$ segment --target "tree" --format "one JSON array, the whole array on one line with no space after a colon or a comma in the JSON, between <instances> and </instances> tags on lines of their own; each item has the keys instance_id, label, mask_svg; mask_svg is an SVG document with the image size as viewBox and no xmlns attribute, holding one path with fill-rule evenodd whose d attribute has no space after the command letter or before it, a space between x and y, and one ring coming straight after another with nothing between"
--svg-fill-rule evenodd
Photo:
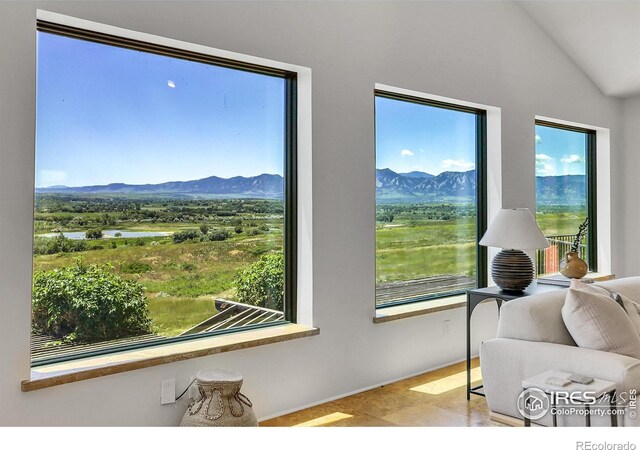
<instances>
[{"instance_id":1,"label":"tree","mask_svg":"<svg viewBox=\"0 0 640 450\"><path fill-rule=\"evenodd\" d=\"M203 234L199 230L195 229L185 229L187 230L180 231L173 234L173 239L174 243L181 243L190 240L199 240Z\"/></svg>"},{"instance_id":2,"label":"tree","mask_svg":"<svg viewBox=\"0 0 640 450\"><path fill-rule=\"evenodd\" d=\"M34 276L32 318L33 330L71 342L94 342L134 336L151 333L151 322L149 318L147 301L144 295L144 287L136 280L126 280L115 274L111 265L85 265L79 257L74 265L60 269L36 272Z\"/></svg>"},{"instance_id":3,"label":"tree","mask_svg":"<svg viewBox=\"0 0 640 450\"><path fill-rule=\"evenodd\" d=\"M273 254L263 255L258 261L254 263L248 268L238 274L234 281L237 295L239 301L245 303L281 311L283 310L284 292L284 257L283 253L275 253Z\"/></svg>"},{"instance_id":4,"label":"tree","mask_svg":"<svg viewBox=\"0 0 640 450\"><path fill-rule=\"evenodd\" d=\"M101 239L103 236L102 230L98 229L90 229L86 231L85 236L86 239Z\"/></svg>"}]
</instances>

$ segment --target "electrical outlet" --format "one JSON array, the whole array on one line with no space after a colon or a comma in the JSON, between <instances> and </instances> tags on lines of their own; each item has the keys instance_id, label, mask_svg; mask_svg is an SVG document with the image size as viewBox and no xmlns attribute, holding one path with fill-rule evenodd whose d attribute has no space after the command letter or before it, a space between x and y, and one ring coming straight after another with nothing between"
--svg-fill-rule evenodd
<instances>
[{"instance_id":1,"label":"electrical outlet","mask_svg":"<svg viewBox=\"0 0 640 450\"><path fill-rule=\"evenodd\" d=\"M163 380L161 383L161 405L170 404L175 403L176 399L175 379L171 379L167 380Z\"/></svg>"},{"instance_id":2,"label":"electrical outlet","mask_svg":"<svg viewBox=\"0 0 640 450\"><path fill-rule=\"evenodd\" d=\"M444 320L442 324L442 330L443 336L445 336L449 335L450 331L450 320Z\"/></svg>"}]
</instances>

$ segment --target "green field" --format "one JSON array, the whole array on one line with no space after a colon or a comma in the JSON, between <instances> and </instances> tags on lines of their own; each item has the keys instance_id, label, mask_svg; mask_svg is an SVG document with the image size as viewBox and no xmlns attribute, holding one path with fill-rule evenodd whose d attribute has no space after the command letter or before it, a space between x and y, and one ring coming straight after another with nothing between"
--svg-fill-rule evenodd
<instances>
[{"instance_id":1,"label":"green field","mask_svg":"<svg viewBox=\"0 0 640 450\"><path fill-rule=\"evenodd\" d=\"M115 272L126 278L138 280L145 288L155 332L167 336L174 336L217 313L213 299L236 300L232 282L238 272L248 267L264 254L283 249L283 223L282 202L274 200L190 200L182 199L150 200L120 197L115 204L96 202L96 197L49 195L40 195L36 207L36 242L48 242L37 236L44 233L81 231L98 228L128 231L159 231L173 233L188 229L197 229L204 224L209 230L226 231L229 237L222 241L187 241L175 244L172 236L133 238L106 238L82 241L88 250L34 255L34 271L46 271L71 265L79 255L86 264L110 262ZM35 245L38 249L47 247Z\"/></svg>"},{"instance_id":2,"label":"green field","mask_svg":"<svg viewBox=\"0 0 640 450\"><path fill-rule=\"evenodd\" d=\"M583 223L586 217L586 207L582 206L546 206L539 208L536 214L536 219L545 236L568 235L573 235L577 233L579 225Z\"/></svg>"},{"instance_id":3,"label":"green field","mask_svg":"<svg viewBox=\"0 0 640 450\"><path fill-rule=\"evenodd\" d=\"M384 283L417 279L440 275L456 275L475 276L475 211L472 205L412 204L388 204L378 206L376 228L376 283ZM575 234L585 217L584 207L550 206L537 211L537 219L545 235Z\"/></svg>"},{"instance_id":4,"label":"green field","mask_svg":"<svg viewBox=\"0 0 640 450\"><path fill-rule=\"evenodd\" d=\"M166 336L174 336L216 314L215 299L238 300L232 283L237 274L268 253L283 250L283 202L276 200L242 200L172 198L163 199L127 196L116 197L50 194L36 196L35 226L34 271L46 271L72 265L80 255L86 264L109 263L122 278L138 280L145 288L154 332ZM470 204L403 204L379 204L376 213L376 282L381 283L411 280L440 275L475 276L475 208ZM537 213L538 220L546 235L574 234L584 219L583 208L547 207ZM44 233L83 232L92 229L172 233L167 236L132 238L107 238L84 240L61 239L65 248L52 247L51 243L60 238L42 238ZM174 234L202 228L207 230L203 237L215 232L224 232L224 240L194 239L175 243Z\"/></svg>"}]
</instances>

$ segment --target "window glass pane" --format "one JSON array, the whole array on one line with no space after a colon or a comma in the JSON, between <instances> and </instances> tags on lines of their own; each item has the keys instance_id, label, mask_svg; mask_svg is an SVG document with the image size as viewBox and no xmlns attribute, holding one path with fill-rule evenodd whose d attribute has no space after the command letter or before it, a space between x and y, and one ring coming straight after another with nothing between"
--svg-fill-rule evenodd
<instances>
[{"instance_id":1,"label":"window glass pane","mask_svg":"<svg viewBox=\"0 0 640 450\"><path fill-rule=\"evenodd\" d=\"M283 320L284 176L286 111L286 79L39 32L38 44L33 323L35 341L42 342L32 359L95 349L95 343L117 340L118 345L219 331Z\"/></svg>"},{"instance_id":2,"label":"window glass pane","mask_svg":"<svg viewBox=\"0 0 640 450\"><path fill-rule=\"evenodd\" d=\"M587 192L587 150L588 136L585 132L563 129L540 125L536 125L536 218L543 232L552 245L548 248L538 251L537 268L539 275L558 273L560 261L571 248L578 235L579 228L588 217ZM588 261L586 233L580 240L578 248L581 258Z\"/></svg>"},{"instance_id":3,"label":"window glass pane","mask_svg":"<svg viewBox=\"0 0 640 450\"><path fill-rule=\"evenodd\" d=\"M378 306L401 301L421 299L426 296L449 294L477 286L476 273L476 159L477 138L475 114L424 104L376 96L376 300Z\"/></svg>"}]
</instances>

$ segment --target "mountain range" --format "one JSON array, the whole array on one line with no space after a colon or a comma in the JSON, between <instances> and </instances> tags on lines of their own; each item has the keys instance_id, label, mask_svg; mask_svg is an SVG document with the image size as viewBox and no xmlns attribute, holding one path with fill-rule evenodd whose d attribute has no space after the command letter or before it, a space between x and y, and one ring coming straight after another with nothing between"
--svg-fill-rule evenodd
<instances>
[{"instance_id":1,"label":"mountain range","mask_svg":"<svg viewBox=\"0 0 640 450\"><path fill-rule=\"evenodd\" d=\"M79 187L57 186L36 189L36 193L73 193L96 194L160 194L202 196L209 195L232 197L265 198L275 198L282 197L284 184L282 175L262 174L254 177L243 177L239 176L226 179L215 176L189 181L174 181L157 184L145 184L139 185L120 183L115 183L104 185L83 186Z\"/></svg>"},{"instance_id":2,"label":"mountain range","mask_svg":"<svg viewBox=\"0 0 640 450\"><path fill-rule=\"evenodd\" d=\"M405 201L413 199L415 201L443 201L470 200L475 197L476 185L476 179L475 170L460 172L449 171L434 175L422 172L397 173L389 169L376 169L376 195L379 200L388 201L401 200Z\"/></svg>"},{"instance_id":3,"label":"mountain range","mask_svg":"<svg viewBox=\"0 0 640 450\"><path fill-rule=\"evenodd\" d=\"M57 186L36 189L36 193L128 194L207 196L257 198L279 198L283 196L284 181L280 175L262 174L254 177L241 177L223 178L215 176L189 181L175 181L156 184L145 184L139 185L120 183L77 187ZM469 201L475 197L476 187L476 175L475 170L463 172L448 171L435 175L417 171L406 173L397 173L390 169L376 169L376 196L379 202L446 202ZM578 204L586 198L586 185L584 175L537 176L536 191L538 203L546 204Z\"/></svg>"}]
</instances>

